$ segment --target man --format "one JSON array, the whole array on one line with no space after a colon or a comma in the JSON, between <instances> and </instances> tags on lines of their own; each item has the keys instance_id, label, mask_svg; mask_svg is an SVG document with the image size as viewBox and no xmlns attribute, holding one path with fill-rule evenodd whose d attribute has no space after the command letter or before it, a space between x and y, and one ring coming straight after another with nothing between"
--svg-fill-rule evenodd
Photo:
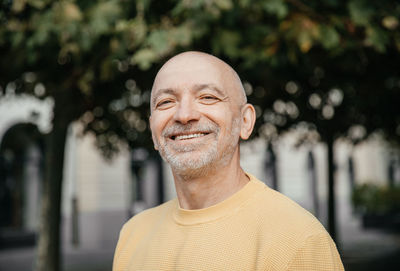
<instances>
[{"instance_id":1,"label":"man","mask_svg":"<svg viewBox=\"0 0 400 271\"><path fill-rule=\"evenodd\" d=\"M150 125L155 148L170 165L174 176L177 198L152 209L147 210L130 219L122 228L115 254L113 271L132 270L337 270L344 270L335 245L323 227L313 216L291 200L271 189L251 175L244 172L240 166L239 139L246 140L251 134L255 120L255 111L252 105L246 103L246 97L239 77L231 67L216 57L201 52L186 52L171 58L158 72L152 89Z\"/></svg>"}]
</instances>

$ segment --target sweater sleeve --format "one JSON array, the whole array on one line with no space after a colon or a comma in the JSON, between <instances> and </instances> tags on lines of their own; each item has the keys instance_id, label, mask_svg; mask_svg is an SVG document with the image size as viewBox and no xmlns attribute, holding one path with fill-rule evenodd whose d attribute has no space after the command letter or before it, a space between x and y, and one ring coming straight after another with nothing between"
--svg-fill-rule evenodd
<instances>
[{"instance_id":1,"label":"sweater sleeve","mask_svg":"<svg viewBox=\"0 0 400 271\"><path fill-rule=\"evenodd\" d=\"M342 263L338 252L336 246L333 241L327 233L323 232L309 237L306 239L304 245L301 247L299 249L289 264L287 270L290 271L339 271L345 270Z\"/></svg>"}]
</instances>

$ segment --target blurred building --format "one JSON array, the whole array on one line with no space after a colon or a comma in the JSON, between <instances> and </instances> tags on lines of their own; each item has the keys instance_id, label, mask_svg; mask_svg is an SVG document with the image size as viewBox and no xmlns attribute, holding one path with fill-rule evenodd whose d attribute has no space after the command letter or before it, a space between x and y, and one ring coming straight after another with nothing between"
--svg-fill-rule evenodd
<instances>
[{"instance_id":1,"label":"blurred building","mask_svg":"<svg viewBox=\"0 0 400 271\"><path fill-rule=\"evenodd\" d=\"M50 110L52 106L51 100L39 100L27 95L22 95L16 98L12 92L0 97L0 247L29 244L33 244L35 240L35 234L38 224L40 191L43 166L43 138L42 134L50 130Z\"/></svg>"},{"instance_id":2,"label":"blurred building","mask_svg":"<svg viewBox=\"0 0 400 271\"><path fill-rule=\"evenodd\" d=\"M69 247L93 248L100 247L114 247L121 225L132 215L144 209L157 205L161 199L165 201L175 197L174 185L169 167L150 155L145 149L129 150L125 147L113 161L106 161L95 147L95 137L90 135L79 136L79 124L70 127L66 146L62 206L64 244ZM50 123L52 104L51 100L40 100L27 96L10 96L0 98L0 207L1 211L0 238L4 246L33 244L37 230L40 206L41 183L43 168L43 135L51 129ZM327 174L326 149L323 144L307 145L295 147L297 135L293 132L285 135L271 146L259 138L241 145L241 161L245 170L263 180L269 185L276 188L312 212L324 223L326 222ZM337 212L339 223L350 223L356 219L352 215L350 196L355 183L368 181L381 183L400 182L399 164L389 146L378 138L373 139L354 147L344 141L340 141L335 144ZM160 179L163 185L160 190Z\"/></svg>"}]
</instances>

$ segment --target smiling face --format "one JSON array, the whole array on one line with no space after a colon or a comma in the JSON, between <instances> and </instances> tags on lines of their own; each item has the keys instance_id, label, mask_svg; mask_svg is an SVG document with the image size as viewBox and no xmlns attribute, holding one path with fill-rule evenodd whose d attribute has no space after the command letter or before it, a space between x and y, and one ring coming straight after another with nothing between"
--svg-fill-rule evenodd
<instances>
[{"instance_id":1,"label":"smiling face","mask_svg":"<svg viewBox=\"0 0 400 271\"><path fill-rule=\"evenodd\" d=\"M213 56L201 53L189 52L174 57L163 66L157 75L152 89L150 125L155 146L160 152L161 156L168 162L176 173L188 175L198 175L217 167L224 166L231 161L234 155L239 155L238 144L241 135L242 109L245 103L245 98L240 81L235 72L226 64Z\"/></svg>"}]
</instances>

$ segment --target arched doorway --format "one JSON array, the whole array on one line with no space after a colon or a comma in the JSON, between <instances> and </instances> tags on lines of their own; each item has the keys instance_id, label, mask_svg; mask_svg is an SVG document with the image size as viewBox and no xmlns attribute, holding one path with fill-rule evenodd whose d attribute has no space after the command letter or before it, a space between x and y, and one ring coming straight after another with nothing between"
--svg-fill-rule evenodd
<instances>
[{"instance_id":1,"label":"arched doorway","mask_svg":"<svg viewBox=\"0 0 400 271\"><path fill-rule=\"evenodd\" d=\"M36 125L29 123L18 123L9 128L2 138L0 145L0 241L1 246L5 247L34 244L37 228L39 216L39 208L42 173L43 169L43 136L39 131Z\"/></svg>"}]
</instances>

